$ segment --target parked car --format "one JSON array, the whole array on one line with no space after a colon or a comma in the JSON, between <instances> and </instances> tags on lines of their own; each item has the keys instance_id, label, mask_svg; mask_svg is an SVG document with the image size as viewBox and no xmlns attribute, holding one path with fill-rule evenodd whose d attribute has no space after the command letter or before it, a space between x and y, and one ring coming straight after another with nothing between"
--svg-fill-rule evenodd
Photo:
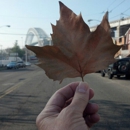
<instances>
[{"instance_id":1,"label":"parked car","mask_svg":"<svg viewBox=\"0 0 130 130\"><path fill-rule=\"evenodd\" d=\"M19 67L19 68L23 68L26 67L25 63L22 61L18 61L17 63Z\"/></svg>"},{"instance_id":2,"label":"parked car","mask_svg":"<svg viewBox=\"0 0 130 130\"><path fill-rule=\"evenodd\" d=\"M7 69L18 69L19 67L17 63L18 62L9 62L11 63L7 64Z\"/></svg>"},{"instance_id":3,"label":"parked car","mask_svg":"<svg viewBox=\"0 0 130 130\"><path fill-rule=\"evenodd\" d=\"M123 58L118 60L113 64L109 65L107 69L101 71L101 76L104 77L105 75L106 74L107 74L109 79L110 79L114 78L112 77L116 75L119 79L121 75L122 76L125 76L126 78L130 78L130 58Z\"/></svg>"},{"instance_id":4,"label":"parked car","mask_svg":"<svg viewBox=\"0 0 130 130\"><path fill-rule=\"evenodd\" d=\"M26 67L27 66L31 66L31 63L29 62L25 62Z\"/></svg>"}]
</instances>

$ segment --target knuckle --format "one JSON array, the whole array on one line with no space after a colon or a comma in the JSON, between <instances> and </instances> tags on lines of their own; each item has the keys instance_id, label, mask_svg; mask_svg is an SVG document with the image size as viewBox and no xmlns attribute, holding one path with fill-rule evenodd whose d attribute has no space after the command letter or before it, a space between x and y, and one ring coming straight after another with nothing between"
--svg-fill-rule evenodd
<instances>
[{"instance_id":1,"label":"knuckle","mask_svg":"<svg viewBox=\"0 0 130 130\"><path fill-rule=\"evenodd\" d=\"M77 97L76 101L79 102L81 103L79 104L83 103L86 103L87 101L88 100L84 97L82 96L78 96L80 97Z\"/></svg>"}]
</instances>

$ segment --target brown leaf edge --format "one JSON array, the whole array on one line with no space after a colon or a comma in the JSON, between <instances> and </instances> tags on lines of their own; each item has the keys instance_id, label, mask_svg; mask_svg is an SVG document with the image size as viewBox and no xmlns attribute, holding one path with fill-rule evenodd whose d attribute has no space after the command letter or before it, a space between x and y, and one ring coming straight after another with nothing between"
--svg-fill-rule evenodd
<instances>
[{"instance_id":1,"label":"brown leaf edge","mask_svg":"<svg viewBox=\"0 0 130 130\"><path fill-rule=\"evenodd\" d=\"M109 27L108 29L108 25L105 25L103 24L108 22L109 25L108 19L107 20L108 17L108 12L104 15L103 19L105 19L108 21L103 23L102 24L102 21L100 25L104 26L104 30L105 28L107 32L108 30L107 29L111 30L110 29ZM81 77L82 79L82 81L84 81L83 76ZM29 49L27 46L26 47ZM61 3L60 2L60 4L61 4ZM31 49L30 48L30 50L31 50ZM38 64L38 66L39 66L39 65ZM62 83L62 80L61 81Z\"/></svg>"}]
</instances>

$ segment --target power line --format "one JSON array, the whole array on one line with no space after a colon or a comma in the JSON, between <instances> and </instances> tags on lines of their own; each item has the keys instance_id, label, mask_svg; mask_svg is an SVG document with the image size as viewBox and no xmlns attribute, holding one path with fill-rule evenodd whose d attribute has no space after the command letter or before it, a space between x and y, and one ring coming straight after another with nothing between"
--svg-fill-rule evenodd
<instances>
[{"instance_id":1,"label":"power line","mask_svg":"<svg viewBox=\"0 0 130 130\"><path fill-rule=\"evenodd\" d=\"M0 33L0 34L7 35L28 35L26 34L21 34L9 33Z\"/></svg>"},{"instance_id":2,"label":"power line","mask_svg":"<svg viewBox=\"0 0 130 130\"><path fill-rule=\"evenodd\" d=\"M130 15L129 15L122 13L120 14L123 15L130 17Z\"/></svg>"},{"instance_id":3,"label":"power line","mask_svg":"<svg viewBox=\"0 0 130 130\"><path fill-rule=\"evenodd\" d=\"M110 18L110 19L120 16L120 14L119 14L115 16Z\"/></svg>"},{"instance_id":4,"label":"power line","mask_svg":"<svg viewBox=\"0 0 130 130\"><path fill-rule=\"evenodd\" d=\"M123 13L127 12L130 8L130 7L123 12L121 13Z\"/></svg>"},{"instance_id":5,"label":"power line","mask_svg":"<svg viewBox=\"0 0 130 130\"><path fill-rule=\"evenodd\" d=\"M128 8L120 14L123 15L125 15L130 17L130 15L125 14L125 12L127 12L130 8L130 7Z\"/></svg>"},{"instance_id":6,"label":"power line","mask_svg":"<svg viewBox=\"0 0 130 130\"><path fill-rule=\"evenodd\" d=\"M115 0L107 7L109 8L116 0Z\"/></svg>"},{"instance_id":7,"label":"power line","mask_svg":"<svg viewBox=\"0 0 130 130\"><path fill-rule=\"evenodd\" d=\"M108 12L110 13L122 4L125 0L123 0L123 1L119 3L119 4L109 11ZM121 15L121 13L115 16L110 18L110 19L113 18L117 17ZM117 0L113 1L108 7L109 8L113 3L117 1ZM130 6L129 8L125 10L122 14L130 9ZM106 11L101 12L104 13ZM129 16L128 14L127 16Z\"/></svg>"},{"instance_id":8,"label":"power line","mask_svg":"<svg viewBox=\"0 0 130 130\"><path fill-rule=\"evenodd\" d=\"M110 4L107 8L107 10L110 14L112 11L113 10L109 11L108 10L108 9L111 5L117 1L118 0L115 0L111 3ZM101 15L102 14L106 12L107 11L102 11Z\"/></svg>"},{"instance_id":9,"label":"power line","mask_svg":"<svg viewBox=\"0 0 130 130\"><path fill-rule=\"evenodd\" d=\"M32 17L20 16L12 16L4 15L0 15L2 17L9 17L16 18L20 18L24 19L22 18L31 19L48 19L57 18L55 17Z\"/></svg>"},{"instance_id":10,"label":"power line","mask_svg":"<svg viewBox=\"0 0 130 130\"><path fill-rule=\"evenodd\" d=\"M111 19L119 16L122 15L130 16L130 15L123 14L126 12L130 9L130 7L126 9L126 10L119 14L113 17L111 17Z\"/></svg>"},{"instance_id":11,"label":"power line","mask_svg":"<svg viewBox=\"0 0 130 130\"><path fill-rule=\"evenodd\" d=\"M30 34L25 34L13 33L0 33L0 34L7 35L23 35L27 36L28 35L33 36ZM34 33L34 36L38 36L40 35L35 35ZM47 37L41 37L44 38L49 38ZM41 33L41 35L42 35L42 34Z\"/></svg>"},{"instance_id":12,"label":"power line","mask_svg":"<svg viewBox=\"0 0 130 130\"><path fill-rule=\"evenodd\" d=\"M96 13L85 15L81 15L85 17L98 15L101 15L105 12L99 12L101 13Z\"/></svg>"},{"instance_id":13,"label":"power line","mask_svg":"<svg viewBox=\"0 0 130 130\"><path fill-rule=\"evenodd\" d=\"M115 0L107 7L107 11L110 13L113 11L111 10L110 12L108 8L114 3L117 1ZM103 13L105 12L104 10Z\"/></svg>"},{"instance_id":14,"label":"power line","mask_svg":"<svg viewBox=\"0 0 130 130\"><path fill-rule=\"evenodd\" d=\"M124 0L121 2L110 11L111 12L121 5L125 0Z\"/></svg>"}]
</instances>

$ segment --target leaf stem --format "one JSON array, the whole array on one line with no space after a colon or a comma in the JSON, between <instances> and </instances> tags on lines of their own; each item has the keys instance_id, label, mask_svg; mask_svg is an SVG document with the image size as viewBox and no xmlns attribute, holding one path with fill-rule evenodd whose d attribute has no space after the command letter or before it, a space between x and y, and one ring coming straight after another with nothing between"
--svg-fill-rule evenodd
<instances>
[{"instance_id":1,"label":"leaf stem","mask_svg":"<svg viewBox=\"0 0 130 130\"><path fill-rule=\"evenodd\" d=\"M84 79L82 75L81 74L82 82L84 82Z\"/></svg>"},{"instance_id":2,"label":"leaf stem","mask_svg":"<svg viewBox=\"0 0 130 130\"><path fill-rule=\"evenodd\" d=\"M80 71L82 82L84 82L84 80L81 67L79 61L78 62L78 63Z\"/></svg>"}]
</instances>

